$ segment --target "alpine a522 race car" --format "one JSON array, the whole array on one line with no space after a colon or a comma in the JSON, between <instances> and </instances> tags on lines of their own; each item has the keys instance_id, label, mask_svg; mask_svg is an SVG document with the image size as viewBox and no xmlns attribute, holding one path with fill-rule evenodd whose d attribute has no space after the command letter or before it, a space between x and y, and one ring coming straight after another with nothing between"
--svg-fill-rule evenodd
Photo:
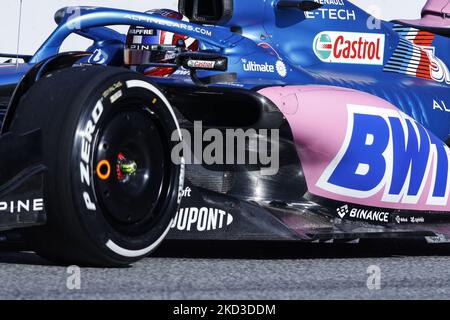
<instances>
[{"instance_id":1,"label":"alpine a522 race car","mask_svg":"<svg viewBox=\"0 0 450 320\"><path fill-rule=\"evenodd\" d=\"M367 238L422 238L434 243L450 240L450 71L450 1L429 0L423 10L423 20L381 22L347 0L296 1L292 0L179 0L179 12L163 9L144 13L96 7L67 7L55 13L57 28L34 56L1 55L13 59L0 65L0 103L3 123L0 141L0 229L19 230L39 254L57 262L99 266L123 266L149 255L163 239L228 240L321 241L350 242ZM73 33L92 40L92 46L81 52L59 52L63 41ZM127 35L115 31L114 25L131 26Z\"/></svg>"}]
</instances>

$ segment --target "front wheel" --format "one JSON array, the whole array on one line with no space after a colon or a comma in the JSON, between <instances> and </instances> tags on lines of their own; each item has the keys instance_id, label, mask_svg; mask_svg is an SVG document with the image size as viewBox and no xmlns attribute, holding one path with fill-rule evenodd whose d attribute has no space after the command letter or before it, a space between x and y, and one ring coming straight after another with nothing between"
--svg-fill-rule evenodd
<instances>
[{"instance_id":1,"label":"front wheel","mask_svg":"<svg viewBox=\"0 0 450 320\"><path fill-rule=\"evenodd\" d=\"M24 133L37 128L42 129L44 162L47 168L44 181L45 205L48 218L47 226L30 231L37 253L60 263L96 266L124 266L143 258L155 249L169 231L170 223L178 208L180 191L183 187L184 171L183 165L172 162L171 151L174 143L171 138L174 132L181 136L177 120L170 104L158 88L148 82L146 78L136 73L123 69L98 66L91 66L56 71L35 84L22 100L15 115L11 128L14 133Z\"/></svg>"}]
</instances>

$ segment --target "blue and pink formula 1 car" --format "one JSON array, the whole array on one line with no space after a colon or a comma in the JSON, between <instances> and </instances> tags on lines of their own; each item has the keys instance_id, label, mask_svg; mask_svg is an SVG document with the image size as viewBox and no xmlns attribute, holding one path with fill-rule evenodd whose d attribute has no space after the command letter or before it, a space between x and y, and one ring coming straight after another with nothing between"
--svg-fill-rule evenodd
<instances>
[{"instance_id":1,"label":"blue and pink formula 1 car","mask_svg":"<svg viewBox=\"0 0 450 320\"><path fill-rule=\"evenodd\" d=\"M94 7L64 8L55 15L58 27L34 56L19 56L25 63L0 65L0 99L2 114L0 189L0 225L3 230L18 229L38 253L57 262L104 266L124 266L150 254L163 239L233 240L346 241L368 238L422 238L434 243L450 240L450 13L449 0L429 0L423 10L423 20L382 22L345 0L296 1L292 0L179 0L179 11L155 10L145 13ZM233 150L213 148L207 143L191 149L179 148L181 137L185 142L198 135L210 143L238 132L246 134L243 144ZM93 45L81 52L60 52L61 43L73 32L91 40ZM274 161L239 161L240 154L256 155L254 140L266 144L266 155ZM115 25L131 26L127 36L107 27ZM195 161L209 150L215 161ZM219 155L227 155L227 161L221 161Z\"/></svg>"}]
</instances>

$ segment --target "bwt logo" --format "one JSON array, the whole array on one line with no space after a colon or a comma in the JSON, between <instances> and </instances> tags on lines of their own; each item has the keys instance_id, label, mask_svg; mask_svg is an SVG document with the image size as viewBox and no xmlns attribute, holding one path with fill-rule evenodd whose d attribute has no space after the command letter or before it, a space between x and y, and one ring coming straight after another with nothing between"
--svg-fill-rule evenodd
<instances>
[{"instance_id":1,"label":"bwt logo","mask_svg":"<svg viewBox=\"0 0 450 320\"><path fill-rule=\"evenodd\" d=\"M439 139L411 118L399 111L366 106L348 105L348 123L346 136L340 151L335 158L324 171L317 184L319 188L340 195L363 199L371 197L383 190L382 201L389 203L417 204L423 195L426 196L426 205L446 206L449 198L449 169L450 149Z\"/></svg>"}]
</instances>

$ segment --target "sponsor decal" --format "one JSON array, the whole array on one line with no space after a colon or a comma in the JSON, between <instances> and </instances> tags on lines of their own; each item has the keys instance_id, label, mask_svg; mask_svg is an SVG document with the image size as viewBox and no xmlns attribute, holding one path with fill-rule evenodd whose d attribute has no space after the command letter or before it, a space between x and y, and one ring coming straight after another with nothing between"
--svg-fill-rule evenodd
<instances>
[{"instance_id":1,"label":"sponsor decal","mask_svg":"<svg viewBox=\"0 0 450 320\"><path fill-rule=\"evenodd\" d=\"M348 204L336 209L336 210L340 218L342 219L346 218L371 222L375 222L388 223L390 214L389 212L373 210L374 209L365 209L354 207L350 207Z\"/></svg>"},{"instance_id":2,"label":"sponsor decal","mask_svg":"<svg viewBox=\"0 0 450 320\"><path fill-rule=\"evenodd\" d=\"M425 223L425 218L422 216L408 216L410 217L405 216L401 216L397 215L395 218L395 222L398 224L421 224Z\"/></svg>"},{"instance_id":3,"label":"sponsor decal","mask_svg":"<svg viewBox=\"0 0 450 320\"><path fill-rule=\"evenodd\" d=\"M286 77L288 72L287 73L287 68L284 62L280 60L277 61L275 65L267 63L267 62L261 64L251 60L244 59L240 60L242 61L244 71L249 72L273 73L278 73L278 75L282 77Z\"/></svg>"},{"instance_id":4,"label":"sponsor decal","mask_svg":"<svg viewBox=\"0 0 450 320\"><path fill-rule=\"evenodd\" d=\"M100 49L96 49L90 57L89 56L88 63L93 64L105 64L108 59L108 57L106 53L105 53Z\"/></svg>"},{"instance_id":5,"label":"sponsor decal","mask_svg":"<svg viewBox=\"0 0 450 320\"><path fill-rule=\"evenodd\" d=\"M245 59L243 59L242 62L244 71L251 72L262 72L273 73L275 72L275 68L274 66L267 63L267 62L263 64L257 64L259 63L253 61L249 61Z\"/></svg>"},{"instance_id":6,"label":"sponsor decal","mask_svg":"<svg viewBox=\"0 0 450 320\"><path fill-rule=\"evenodd\" d=\"M313 48L316 55L322 62L331 63L361 64L372 65L383 65L384 59L385 35L383 34L357 33L345 32L326 31L318 34L314 39Z\"/></svg>"},{"instance_id":7,"label":"sponsor decal","mask_svg":"<svg viewBox=\"0 0 450 320\"><path fill-rule=\"evenodd\" d=\"M223 210L212 208L203 207L201 208L192 207L188 208L180 208L171 224L171 229L176 229L180 231L195 231L200 232L211 231L215 230L222 229L232 224L234 219L232 215Z\"/></svg>"},{"instance_id":8,"label":"sponsor decal","mask_svg":"<svg viewBox=\"0 0 450 320\"><path fill-rule=\"evenodd\" d=\"M192 24L185 23L180 21L163 19L159 17L154 17L150 14L145 16L143 15L125 14L124 18L130 20L130 25L134 25L133 21L147 23L152 25L156 25L160 26L160 29L165 30L165 27L174 28L180 30L177 32L183 34L183 31L192 32L202 35L210 37L213 35L212 31Z\"/></svg>"},{"instance_id":9,"label":"sponsor decal","mask_svg":"<svg viewBox=\"0 0 450 320\"><path fill-rule=\"evenodd\" d=\"M314 19L331 20L354 21L356 21L356 14L355 10L344 9L328 8L321 8L311 11L305 11L305 18L308 19Z\"/></svg>"},{"instance_id":10,"label":"sponsor decal","mask_svg":"<svg viewBox=\"0 0 450 320\"><path fill-rule=\"evenodd\" d=\"M430 206L446 206L449 198L450 183L449 174L450 149L439 139L410 117L399 111L359 105L347 105L348 115L348 122L345 138L340 150L336 156L326 168L317 182L319 188L338 195L361 199L367 199L377 195L381 195L381 202L388 204L408 204L417 205L422 198Z\"/></svg>"},{"instance_id":11,"label":"sponsor decal","mask_svg":"<svg viewBox=\"0 0 450 320\"><path fill-rule=\"evenodd\" d=\"M396 224L408 223L408 218L404 217L397 216L396 215L395 220L398 223Z\"/></svg>"},{"instance_id":12,"label":"sponsor decal","mask_svg":"<svg viewBox=\"0 0 450 320\"><path fill-rule=\"evenodd\" d=\"M212 69L214 69L216 64L216 62L214 61L193 60L189 60L187 63L188 67L193 68Z\"/></svg>"},{"instance_id":13,"label":"sponsor decal","mask_svg":"<svg viewBox=\"0 0 450 320\"><path fill-rule=\"evenodd\" d=\"M190 75L190 71L186 69L182 68L180 68L174 72L173 75L185 76L189 76Z\"/></svg>"},{"instance_id":14,"label":"sponsor decal","mask_svg":"<svg viewBox=\"0 0 450 320\"><path fill-rule=\"evenodd\" d=\"M276 63L276 70L279 75L284 78L285 77L287 76L287 70L286 66L283 61L279 60Z\"/></svg>"},{"instance_id":15,"label":"sponsor decal","mask_svg":"<svg viewBox=\"0 0 450 320\"><path fill-rule=\"evenodd\" d=\"M444 112L449 112L450 114L450 109L448 108L447 108L446 104L443 100L437 101L438 100L433 100L433 110L436 110Z\"/></svg>"},{"instance_id":16,"label":"sponsor decal","mask_svg":"<svg viewBox=\"0 0 450 320\"><path fill-rule=\"evenodd\" d=\"M412 216L414 217L410 217L410 222L414 224L420 224L425 223L425 218L423 217L416 217Z\"/></svg>"},{"instance_id":17,"label":"sponsor decal","mask_svg":"<svg viewBox=\"0 0 450 320\"><path fill-rule=\"evenodd\" d=\"M311 11L305 11L305 19L311 19L334 20L339 20L348 21L346 20L355 21L356 19L356 14L355 10L350 9L334 8L329 8L324 7ZM340 6L340 7L345 6L344 0L314 0L315 2L323 5Z\"/></svg>"},{"instance_id":18,"label":"sponsor decal","mask_svg":"<svg viewBox=\"0 0 450 320\"><path fill-rule=\"evenodd\" d=\"M337 212L340 218L343 219L349 212L349 206L347 205L345 205L337 209Z\"/></svg>"},{"instance_id":19,"label":"sponsor decal","mask_svg":"<svg viewBox=\"0 0 450 320\"><path fill-rule=\"evenodd\" d=\"M192 189L189 187L184 188L186 189L181 190L181 196L184 198L189 198L191 197Z\"/></svg>"},{"instance_id":20,"label":"sponsor decal","mask_svg":"<svg viewBox=\"0 0 450 320\"><path fill-rule=\"evenodd\" d=\"M399 43L392 56L388 61L384 68L384 72L390 72L404 74L428 80L432 80L437 82L450 84L450 73L448 68L444 62L436 56L435 49L432 45L435 38L435 34L428 32L399 25L392 27L400 36Z\"/></svg>"},{"instance_id":21,"label":"sponsor decal","mask_svg":"<svg viewBox=\"0 0 450 320\"><path fill-rule=\"evenodd\" d=\"M130 29L128 32L129 35L140 36L153 36L157 35L157 31L154 29L149 29L141 27L137 27L137 28Z\"/></svg>"},{"instance_id":22,"label":"sponsor decal","mask_svg":"<svg viewBox=\"0 0 450 320\"><path fill-rule=\"evenodd\" d=\"M345 4L344 0L314 0L314 2L324 5L331 5L340 6L344 6Z\"/></svg>"},{"instance_id":23,"label":"sponsor decal","mask_svg":"<svg viewBox=\"0 0 450 320\"><path fill-rule=\"evenodd\" d=\"M0 201L0 213L9 213L13 214L17 213L21 213L40 212L44 210L44 201L41 197L37 199L17 200L15 201Z\"/></svg>"},{"instance_id":24,"label":"sponsor decal","mask_svg":"<svg viewBox=\"0 0 450 320\"><path fill-rule=\"evenodd\" d=\"M119 81L114 84L106 90L103 92L102 97L106 99L109 96L115 91L123 87L123 86L122 82Z\"/></svg>"}]
</instances>

